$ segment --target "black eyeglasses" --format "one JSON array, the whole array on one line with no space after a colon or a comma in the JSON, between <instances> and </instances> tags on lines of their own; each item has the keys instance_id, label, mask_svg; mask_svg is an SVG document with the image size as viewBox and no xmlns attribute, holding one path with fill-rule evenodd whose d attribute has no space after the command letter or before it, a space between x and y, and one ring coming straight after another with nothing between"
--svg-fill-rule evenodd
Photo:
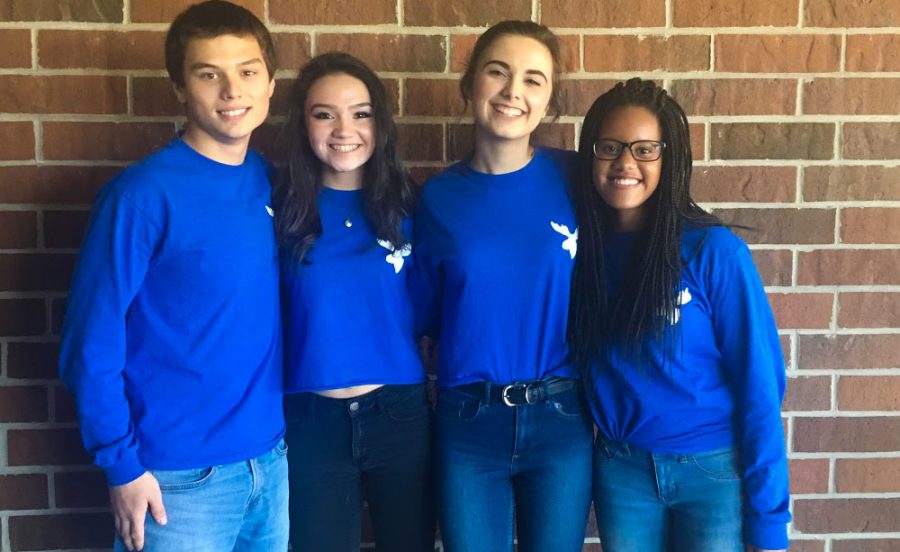
<instances>
[{"instance_id":1,"label":"black eyeglasses","mask_svg":"<svg viewBox=\"0 0 900 552\"><path fill-rule=\"evenodd\" d=\"M628 143L610 139L599 139L593 143L593 151L595 158L603 160L615 160L620 157L625 148L629 149L633 158L638 161L654 161L660 158L666 146L664 142L659 141L645 140L636 141Z\"/></svg>"}]
</instances>

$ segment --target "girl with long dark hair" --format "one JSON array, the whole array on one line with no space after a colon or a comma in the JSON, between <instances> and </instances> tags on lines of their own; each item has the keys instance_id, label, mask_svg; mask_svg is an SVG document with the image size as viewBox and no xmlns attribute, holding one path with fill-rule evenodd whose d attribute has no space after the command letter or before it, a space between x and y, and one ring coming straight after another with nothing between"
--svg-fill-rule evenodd
<instances>
[{"instance_id":1,"label":"girl with long dark hair","mask_svg":"<svg viewBox=\"0 0 900 552\"><path fill-rule=\"evenodd\" d=\"M414 339L413 309L405 283L411 257L410 222L416 191L398 156L395 127L387 95L377 75L358 59L343 53L326 53L311 59L300 71L293 88L288 122L285 129L286 163L273 192L275 224L281 253L286 375L285 408L289 464L291 541L294 551L359 551L362 502L367 501L379 550L419 552L433 548L433 522L430 487L430 413L424 386L425 374Z\"/></svg>"},{"instance_id":2,"label":"girl with long dark hair","mask_svg":"<svg viewBox=\"0 0 900 552\"><path fill-rule=\"evenodd\" d=\"M423 188L416 226L416 259L412 278L413 296L422 303L422 329L439 340L435 453L442 539L447 552L511 552L516 527L519 552L580 552L589 508L592 429L575 370L568 359L565 331L571 273L577 246L578 232L568 187L575 154L530 145L530 137L547 112L558 108L559 51L556 38L545 26L525 21L504 21L486 30L477 41L459 86L473 113L475 140L471 156L432 178Z\"/></svg>"},{"instance_id":3,"label":"girl with long dark hair","mask_svg":"<svg viewBox=\"0 0 900 552\"><path fill-rule=\"evenodd\" d=\"M745 542L755 550L786 549L789 499L786 455L780 411L785 381L782 352L771 309L746 244L691 199L690 188L692 162L688 122L682 109L663 89L649 81L634 79L618 85L597 99L585 117L580 142L581 174L574 191L579 228L579 248L574 270L568 331L573 357L585 376L589 400L598 431L595 447L594 502L604 552L643 551L743 552Z\"/></svg>"}]
</instances>

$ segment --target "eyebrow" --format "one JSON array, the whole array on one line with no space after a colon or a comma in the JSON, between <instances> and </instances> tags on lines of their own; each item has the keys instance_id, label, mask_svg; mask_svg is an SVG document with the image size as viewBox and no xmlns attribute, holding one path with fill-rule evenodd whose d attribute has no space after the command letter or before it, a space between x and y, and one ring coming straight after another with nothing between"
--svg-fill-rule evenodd
<instances>
[{"instance_id":1,"label":"eyebrow","mask_svg":"<svg viewBox=\"0 0 900 552\"><path fill-rule=\"evenodd\" d=\"M491 64L496 64L502 67L507 70L511 69L509 64L503 61L499 60L489 60L484 64L484 68L485 67ZM543 77L545 81L550 81L547 77L542 71L535 69L528 69L524 71L526 74L537 75Z\"/></svg>"},{"instance_id":2,"label":"eyebrow","mask_svg":"<svg viewBox=\"0 0 900 552\"><path fill-rule=\"evenodd\" d=\"M331 104L317 103L310 106L310 109L322 108L337 109L337 106ZM371 102L361 102L354 104L350 105L349 108L372 107Z\"/></svg>"},{"instance_id":3,"label":"eyebrow","mask_svg":"<svg viewBox=\"0 0 900 552\"><path fill-rule=\"evenodd\" d=\"M214 64L207 63L201 62L193 64L190 68L190 70L193 71L200 69L219 69L220 67ZM250 65L263 63L260 58L254 58L238 63L237 66L240 67Z\"/></svg>"}]
</instances>

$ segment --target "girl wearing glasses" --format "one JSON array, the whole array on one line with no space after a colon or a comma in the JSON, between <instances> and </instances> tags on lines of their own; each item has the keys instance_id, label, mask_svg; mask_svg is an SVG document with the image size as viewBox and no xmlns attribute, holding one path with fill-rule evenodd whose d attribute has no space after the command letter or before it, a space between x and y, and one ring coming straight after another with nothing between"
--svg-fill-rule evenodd
<instances>
[{"instance_id":1,"label":"girl wearing glasses","mask_svg":"<svg viewBox=\"0 0 900 552\"><path fill-rule=\"evenodd\" d=\"M519 551L581 552L589 506L592 428L579 383L569 359L565 336L570 278L576 252L578 231L568 189L568 176L576 158L572 153L531 146L531 135L549 109L557 110L558 47L556 38L547 28L532 22L506 21L493 26L478 38L460 85L463 98L473 109L475 142L473 154L425 183L416 222L414 296L422 300L425 332L440 339L435 443L441 533L447 552L511 552L516 525Z\"/></svg>"},{"instance_id":2,"label":"girl wearing glasses","mask_svg":"<svg viewBox=\"0 0 900 552\"><path fill-rule=\"evenodd\" d=\"M745 243L694 202L690 196L691 156L688 124L683 110L665 91L651 82L634 79L617 85L595 101L585 118L580 143L582 177L575 188L580 243L574 271L568 334L576 364L584 371L591 409L599 431L595 445L594 499L603 551L744 551L744 541L754 550L783 550L788 546L786 524L790 520L787 467L780 408L785 384L783 359L776 327L763 287Z\"/></svg>"}]
</instances>

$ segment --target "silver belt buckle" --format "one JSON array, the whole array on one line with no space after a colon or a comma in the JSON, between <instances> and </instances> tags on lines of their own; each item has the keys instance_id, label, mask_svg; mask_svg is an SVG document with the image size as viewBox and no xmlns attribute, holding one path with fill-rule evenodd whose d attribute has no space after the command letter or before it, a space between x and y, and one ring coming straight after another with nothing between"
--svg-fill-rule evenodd
<instances>
[{"instance_id":1,"label":"silver belt buckle","mask_svg":"<svg viewBox=\"0 0 900 552\"><path fill-rule=\"evenodd\" d=\"M532 388L529 384L523 383L513 383L503 387L501 391L501 397L504 404L509 407L519 406L521 404L512 402L509 396L509 391L521 389L524 391L524 397L525 401L524 404L529 405L534 404L535 400L536 390Z\"/></svg>"}]
</instances>

